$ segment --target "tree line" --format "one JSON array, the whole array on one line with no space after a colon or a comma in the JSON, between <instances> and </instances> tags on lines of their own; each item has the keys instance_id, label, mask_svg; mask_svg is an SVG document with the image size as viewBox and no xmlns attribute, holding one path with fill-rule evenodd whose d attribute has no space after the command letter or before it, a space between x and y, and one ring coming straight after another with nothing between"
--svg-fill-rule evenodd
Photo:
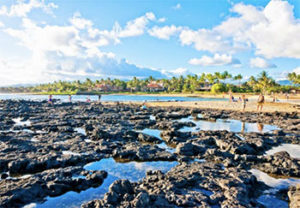
<instances>
[{"instance_id":1,"label":"tree line","mask_svg":"<svg viewBox=\"0 0 300 208\"><path fill-rule=\"evenodd\" d=\"M0 89L3 92L19 92L30 93L75 94L93 92L99 91L99 86L109 87L103 91L108 93L112 91L125 92L125 91L134 92L142 92L149 91L148 85L151 83L159 84L161 87L160 91L171 93L193 93L199 91L208 90L213 93L232 92L239 92L243 93L260 92L266 93L271 92L287 92L294 88L299 89L300 81L300 75L298 75L294 72L288 74L287 78L292 82L293 86L282 86L275 81L266 71L262 71L257 77L252 76L246 81L242 82L243 78L241 74L234 76L226 71L222 73L218 72L212 73L203 73L200 75L191 75L175 77L168 79L156 79L151 76L145 79L141 79L134 77L130 80L126 81L118 79L109 79L111 78L97 80L93 81L88 78L84 81L56 81L52 83L42 84L29 87L5 87Z\"/></svg>"}]
</instances>

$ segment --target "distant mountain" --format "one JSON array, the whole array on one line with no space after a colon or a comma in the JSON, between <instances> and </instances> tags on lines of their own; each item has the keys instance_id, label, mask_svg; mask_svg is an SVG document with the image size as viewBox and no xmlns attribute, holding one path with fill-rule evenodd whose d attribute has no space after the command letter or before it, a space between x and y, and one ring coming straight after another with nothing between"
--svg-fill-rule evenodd
<instances>
[{"instance_id":1,"label":"distant mountain","mask_svg":"<svg viewBox=\"0 0 300 208\"><path fill-rule=\"evenodd\" d=\"M288 80L280 80L276 82L279 84L282 85L292 85L292 82Z\"/></svg>"}]
</instances>

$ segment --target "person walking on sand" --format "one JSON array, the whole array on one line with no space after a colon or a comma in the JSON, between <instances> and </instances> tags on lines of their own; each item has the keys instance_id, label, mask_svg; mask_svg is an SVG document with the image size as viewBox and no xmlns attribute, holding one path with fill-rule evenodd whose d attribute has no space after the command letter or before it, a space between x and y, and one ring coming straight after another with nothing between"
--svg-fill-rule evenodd
<instances>
[{"instance_id":1,"label":"person walking on sand","mask_svg":"<svg viewBox=\"0 0 300 208\"><path fill-rule=\"evenodd\" d=\"M242 100L242 111L244 112L245 111L247 99L246 99L245 95L242 95L241 102Z\"/></svg>"},{"instance_id":2,"label":"person walking on sand","mask_svg":"<svg viewBox=\"0 0 300 208\"><path fill-rule=\"evenodd\" d=\"M231 92L229 95L229 102L233 102L234 98Z\"/></svg>"},{"instance_id":3,"label":"person walking on sand","mask_svg":"<svg viewBox=\"0 0 300 208\"><path fill-rule=\"evenodd\" d=\"M257 111L262 111L263 106L265 99L264 100L264 95L261 93L258 98L257 105Z\"/></svg>"},{"instance_id":4,"label":"person walking on sand","mask_svg":"<svg viewBox=\"0 0 300 208\"><path fill-rule=\"evenodd\" d=\"M54 104L53 103L52 95L50 93L48 100L49 105L50 104Z\"/></svg>"}]
</instances>

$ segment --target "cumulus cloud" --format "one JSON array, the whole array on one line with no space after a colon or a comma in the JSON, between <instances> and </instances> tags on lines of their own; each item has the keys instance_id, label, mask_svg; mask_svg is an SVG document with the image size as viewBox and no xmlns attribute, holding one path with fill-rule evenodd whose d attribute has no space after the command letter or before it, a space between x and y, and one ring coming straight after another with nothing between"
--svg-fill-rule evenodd
<instances>
[{"instance_id":1,"label":"cumulus cloud","mask_svg":"<svg viewBox=\"0 0 300 208\"><path fill-rule=\"evenodd\" d=\"M266 6L265 8L256 7L252 5L247 5L240 3L233 5L231 12L234 13L234 17L229 17L220 24L210 29L202 28L195 30L187 28L180 30L179 39L182 45L186 45L193 46L196 50L203 51L208 51L213 53L218 52L234 53L243 50L254 50L256 54L269 58L283 57L296 58L300 58L300 43L299 39L300 29L300 20L295 18L293 11L293 6L288 3L288 1L276 0L271 0ZM154 29L159 32L159 27ZM153 36L161 38L159 35Z\"/></svg>"},{"instance_id":2,"label":"cumulus cloud","mask_svg":"<svg viewBox=\"0 0 300 208\"><path fill-rule=\"evenodd\" d=\"M11 16L26 17L28 13L29 13L34 9L41 9L45 12L49 14L52 14L52 9L59 7L56 4L52 3L45 4L45 0L25 0L27 1L21 0L17 0L17 4L14 4L9 7L5 6L0 7L0 15Z\"/></svg>"},{"instance_id":3,"label":"cumulus cloud","mask_svg":"<svg viewBox=\"0 0 300 208\"><path fill-rule=\"evenodd\" d=\"M181 27L177 27L173 25L169 26L167 26L161 27L155 26L149 30L148 31L148 32L151 36L156 37L160 39L170 40L170 36L171 36L180 31L181 29Z\"/></svg>"},{"instance_id":4,"label":"cumulus cloud","mask_svg":"<svg viewBox=\"0 0 300 208\"><path fill-rule=\"evenodd\" d=\"M268 61L264 59L259 57L254 58L250 59L250 66L253 68L275 68L278 67L274 64L267 62Z\"/></svg>"},{"instance_id":5,"label":"cumulus cloud","mask_svg":"<svg viewBox=\"0 0 300 208\"><path fill-rule=\"evenodd\" d=\"M4 23L3 24L0 20L0 28L4 27L5 26Z\"/></svg>"},{"instance_id":6,"label":"cumulus cloud","mask_svg":"<svg viewBox=\"0 0 300 208\"><path fill-rule=\"evenodd\" d=\"M215 66L232 65L240 65L240 61L238 59L232 58L232 56L231 55L221 54L216 53L213 57L206 56L202 56L200 59L194 58L189 60L189 64L195 65L208 66Z\"/></svg>"},{"instance_id":7,"label":"cumulus cloud","mask_svg":"<svg viewBox=\"0 0 300 208\"><path fill-rule=\"evenodd\" d=\"M123 59L120 61L116 59L114 54L109 52L102 52L99 48L112 42L118 43L122 38L141 34L145 29L147 22L156 18L153 13L147 13L143 16L128 22L124 28L119 27L118 29L114 28L110 31L102 31L94 27L92 21L85 19L77 12L70 20L70 24L62 26L54 25L40 25L28 18L22 18L22 24L20 28L5 28L3 31L16 39L20 45L31 51L32 57L26 61L22 62L15 62L19 65L14 64L9 60L2 60L0 67L1 72L6 72L1 75L0 79L5 81L6 84L12 83L45 82L61 79L67 80L82 79L88 77L96 79L102 77L128 78L135 76L143 78L150 76L161 78L167 76L157 70L155 70L145 67L140 67L130 63Z\"/></svg>"},{"instance_id":8,"label":"cumulus cloud","mask_svg":"<svg viewBox=\"0 0 300 208\"><path fill-rule=\"evenodd\" d=\"M145 14L145 15L128 22L125 27L125 28L122 29L118 24L118 23L116 24L115 29L118 34L118 37L131 37L143 34L146 28L146 25L150 22L148 21L153 21L156 19L155 15L151 12L149 12Z\"/></svg>"}]
</instances>

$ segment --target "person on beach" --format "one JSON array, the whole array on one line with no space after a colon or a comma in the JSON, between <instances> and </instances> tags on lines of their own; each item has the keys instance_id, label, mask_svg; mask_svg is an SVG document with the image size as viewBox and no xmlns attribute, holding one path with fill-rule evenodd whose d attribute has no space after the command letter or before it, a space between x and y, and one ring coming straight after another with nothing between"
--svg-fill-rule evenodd
<instances>
[{"instance_id":1,"label":"person on beach","mask_svg":"<svg viewBox=\"0 0 300 208\"><path fill-rule=\"evenodd\" d=\"M72 97L73 96L69 95L69 102L72 102Z\"/></svg>"},{"instance_id":2,"label":"person on beach","mask_svg":"<svg viewBox=\"0 0 300 208\"><path fill-rule=\"evenodd\" d=\"M98 102L102 101L101 100L101 94L99 94L98 97Z\"/></svg>"},{"instance_id":3,"label":"person on beach","mask_svg":"<svg viewBox=\"0 0 300 208\"><path fill-rule=\"evenodd\" d=\"M141 107L142 110L146 110L147 109L146 102L147 101L144 101Z\"/></svg>"},{"instance_id":4,"label":"person on beach","mask_svg":"<svg viewBox=\"0 0 300 208\"><path fill-rule=\"evenodd\" d=\"M234 100L234 98L231 92L229 95L229 102L233 102Z\"/></svg>"},{"instance_id":5,"label":"person on beach","mask_svg":"<svg viewBox=\"0 0 300 208\"><path fill-rule=\"evenodd\" d=\"M257 111L262 111L263 106L265 99L264 100L264 95L261 93L258 98L257 105Z\"/></svg>"},{"instance_id":6,"label":"person on beach","mask_svg":"<svg viewBox=\"0 0 300 208\"><path fill-rule=\"evenodd\" d=\"M53 103L52 95L50 93L48 100L49 105L50 104L54 104Z\"/></svg>"},{"instance_id":7,"label":"person on beach","mask_svg":"<svg viewBox=\"0 0 300 208\"><path fill-rule=\"evenodd\" d=\"M246 99L245 95L242 95L241 101L242 103L242 111L244 112L245 111L247 99Z\"/></svg>"}]
</instances>

